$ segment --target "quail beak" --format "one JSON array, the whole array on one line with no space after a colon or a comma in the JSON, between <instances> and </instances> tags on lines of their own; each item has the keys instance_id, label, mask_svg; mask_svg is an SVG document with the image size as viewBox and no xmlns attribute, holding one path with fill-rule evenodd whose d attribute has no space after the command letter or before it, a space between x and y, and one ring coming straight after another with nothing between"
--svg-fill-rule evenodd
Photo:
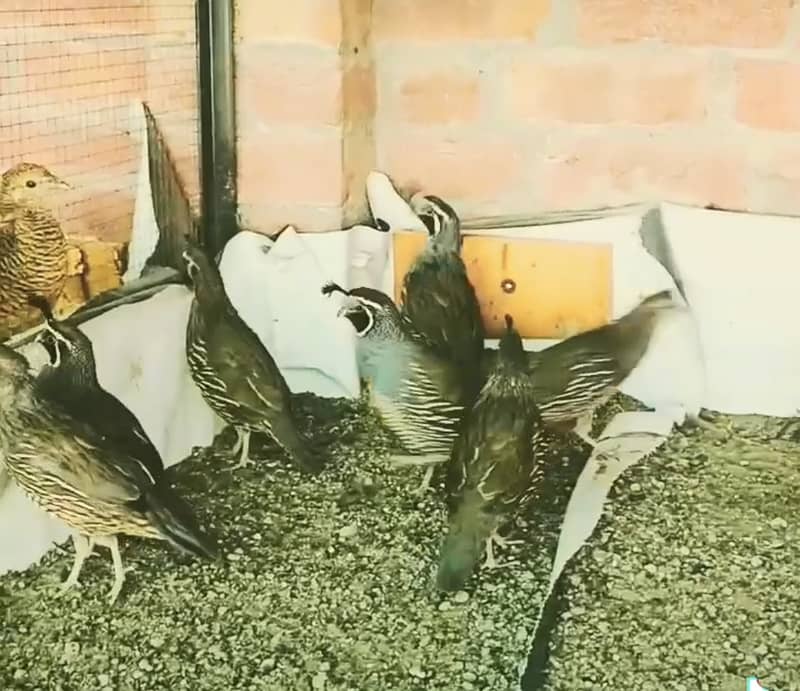
<instances>
[{"instance_id":1,"label":"quail beak","mask_svg":"<svg viewBox=\"0 0 800 691\"><path fill-rule=\"evenodd\" d=\"M55 187L66 190L70 190L74 189L72 185L64 180L53 175L50 177L50 181Z\"/></svg>"}]
</instances>

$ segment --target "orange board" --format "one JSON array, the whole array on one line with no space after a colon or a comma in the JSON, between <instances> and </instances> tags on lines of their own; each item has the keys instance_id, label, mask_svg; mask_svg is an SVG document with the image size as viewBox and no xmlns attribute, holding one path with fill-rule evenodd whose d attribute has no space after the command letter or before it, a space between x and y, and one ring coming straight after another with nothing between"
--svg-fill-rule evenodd
<instances>
[{"instance_id":1,"label":"orange board","mask_svg":"<svg viewBox=\"0 0 800 691\"><path fill-rule=\"evenodd\" d=\"M611 317L613 277L613 247L606 243L590 243L471 235L464 238L462 253L470 279L477 293L488 337L495 338L503 334L505 313L511 314L523 338L562 338L607 323ZM403 277L427 241L427 233L407 231L393 233L395 301L400 300Z\"/></svg>"}]
</instances>

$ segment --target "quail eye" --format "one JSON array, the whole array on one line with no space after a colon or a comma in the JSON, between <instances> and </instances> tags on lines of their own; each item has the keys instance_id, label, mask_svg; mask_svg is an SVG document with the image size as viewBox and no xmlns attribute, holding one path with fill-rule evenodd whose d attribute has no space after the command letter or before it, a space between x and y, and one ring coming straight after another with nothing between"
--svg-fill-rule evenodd
<instances>
[{"instance_id":1,"label":"quail eye","mask_svg":"<svg viewBox=\"0 0 800 691\"><path fill-rule=\"evenodd\" d=\"M29 188L35 188L37 184L34 180L27 180L26 182L26 186Z\"/></svg>"}]
</instances>

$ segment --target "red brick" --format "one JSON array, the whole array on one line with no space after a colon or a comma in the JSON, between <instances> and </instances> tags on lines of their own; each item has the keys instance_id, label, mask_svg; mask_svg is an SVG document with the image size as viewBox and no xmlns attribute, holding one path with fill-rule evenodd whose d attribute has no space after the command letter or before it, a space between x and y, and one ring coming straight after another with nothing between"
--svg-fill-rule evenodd
<instances>
[{"instance_id":1,"label":"red brick","mask_svg":"<svg viewBox=\"0 0 800 691\"><path fill-rule=\"evenodd\" d=\"M627 57L616 59L593 59L584 54L568 60L522 60L513 67L509 79L509 105L513 114L524 119L590 123L627 122L642 124L656 124L704 119L706 111L707 67L703 61L686 58L643 58L635 61Z\"/></svg>"},{"instance_id":2,"label":"red brick","mask_svg":"<svg viewBox=\"0 0 800 691\"><path fill-rule=\"evenodd\" d=\"M334 0L293 0L289 3L282 0L238 0L235 20L237 37L243 41L303 42L323 44L337 46L341 38L341 24L339 2Z\"/></svg>"},{"instance_id":3,"label":"red brick","mask_svg":"<svg viewBox=\"0 0 800 691\"><path fill-rule=\"evenodd\" d=\"M633 0L578 0L577 19L578 35L582 42L592 44L635 41L643 39L654 39L678 44L693 45L706 44L748 48L764 48L778 45L786 35L791 18L793 0L659 0L637 2Z\"/></svg>"},{"instance_id":4,"label":"red brick","mask_svg":"<svg viewBox=\"0 0 800 691\"><path fill-rule=\"evenodd\" d=\"M379 139L379 160L382 168L397 184L406 189L425 189L448 198L476 201L490 200L519 185L524 161L518 138L501 136L494 134L451 136L393 129Z\"/></svg>"},{"instance_id":5,"label":"red brick","mask_svg":"<svg viewBox=\"0 0 800 691\"><path fill-rule=\"evenodd\" d=\"M667 134L651 140L636 140L619 132L613 137L604 132L593 137L567 136L552 138L547 150L543 152L536 171L535 193L541 206L549 208L583 208L655 200L663 200L703 206L713 204L727 208L746 208L745 157L734 145L705 146L700 137L687 141Z\"/></svg>"},{"instance_id":6,"label":"red brick","mask_svg":"<svg viewBox=\"0 0 800 691\"><path fill-rule=\"evenodd\" d=\"M389 111L389 115L411 123L432 124L472 121L479 117L481 110L481 86L477 69L473 70L450 70L437 71L426 70L421 73L409 75L403 80L381 80L381 87L388 91L389 102L395 105Z\"/></svg>"},{"instance_id":7,"label":"red brick","mask_svg":"<svg viewBox=\"0 0 800 691\"><path fill-rule=\"evenodd\" d=\"M800 129L800 63L791 63L774 61L742 60L737 66L737 88L736 111L737 119L745 124L761 129L791 131Z\"/></svg>"},{"instance_id":8,"label":"red brick","mask_svg":"<svg viewBox=\"0 0 800 691\"><path fill-rule=\"evenodd\" d=\"M300 204L330 206L341 204L343 196L342 151L340 130L336 128L303 129L299 128L274 128L267 132L243 134L238 144L239 182L239 196L243 203L276 204Z\"/></svg>"},{"instance_id":9,"label":"red brick","mask_svg":"<svg viewBox=\"0 0 800 691\"><path fill-rule=\"evenodd\" d=\"M291 49L276 46L243 44L237 50L237 75L236 84L238 113L242 122L316 124L339 124L342 116L341 85L342 80L339 56L335 50L298 47Z\"/></svg>"},{"instance_id":10,"label":"red brick","mask_svg":"<svg viewBox=\"0 0 800 691\"><path fill-rule=\"evenodd\" d=\"M551 0L503 0L499 2L489 2L485 0L375 0L373 20L374 37L381 39L433 40L472 39L533 39L550 13Z\"/></svg>"}]
</instances>

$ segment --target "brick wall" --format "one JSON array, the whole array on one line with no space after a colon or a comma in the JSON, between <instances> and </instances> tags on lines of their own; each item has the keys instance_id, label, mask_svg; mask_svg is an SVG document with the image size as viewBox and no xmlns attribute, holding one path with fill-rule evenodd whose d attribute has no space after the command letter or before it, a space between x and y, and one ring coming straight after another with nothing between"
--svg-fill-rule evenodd
<instances>
[{"instance_id":1,"label":"brick wall","mask_svg":"<svg viewBox=\"0 0 800 691\"><path fill-rule=\"evenodd\" d=\"M313 229L334 226L363 212L363 170L374 164L407 188L426 187L450 198L464 215L607 205L652 198L753 210L800 214L800 8L790 0L504 0L304 0L239 0L238 29L240 147L242 208L245 224L271 233L288 221Z\"/></svg>"},{"instance_id":2,"label":"brick wall","mask_svg":"<svg viewBox=\"0 0 800 691\"><path fill-rule=\"evenodd\" d=\"M140 152L135 132L140 101L148 100L167 136L188 192L196 202L198 194L197 149L196 62L194 0L1 0L0 5L0 171L22 161L42 164L72 184L75 191L66 195L60 214L66 232L73 238L98 238L105 241L126 242L130 237Z\"/></svg>"}]
</instances>

